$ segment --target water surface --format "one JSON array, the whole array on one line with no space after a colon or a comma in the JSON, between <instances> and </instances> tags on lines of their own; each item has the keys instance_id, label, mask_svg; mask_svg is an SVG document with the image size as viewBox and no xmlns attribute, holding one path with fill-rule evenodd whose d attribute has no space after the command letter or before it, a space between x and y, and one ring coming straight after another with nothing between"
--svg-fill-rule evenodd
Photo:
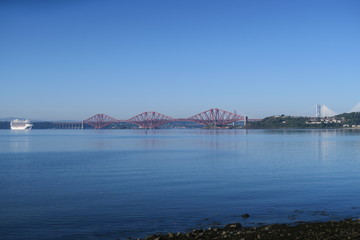
<instances>
[{"instance_id":1,"label":"water surface","mask_svg":"<svg viewBox=\"0 0 360 240\"><path fill-rule=\"evenodd\" d=\"M62 130L0 131L0 235L2 239L124 239L128 237L141 237L151 233L185 231L189 229L241 221L244 225L254 225L266 223L294 223L298 221L321 221L360 216L360 173L360 132L352 130L199 130L153 130L146 132L142 130ZM240 218L243 213L249 213L251 217L247 219Z\"/></svg>"}]
</instances>

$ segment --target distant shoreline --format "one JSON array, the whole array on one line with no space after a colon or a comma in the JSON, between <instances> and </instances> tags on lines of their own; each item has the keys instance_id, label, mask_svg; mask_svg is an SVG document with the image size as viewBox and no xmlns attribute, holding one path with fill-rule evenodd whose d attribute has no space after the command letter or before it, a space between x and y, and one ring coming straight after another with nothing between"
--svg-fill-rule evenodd
<instances>
[{"instance_id":1,"label":"distant shoreline","mask_svg":"<svg viewBox=\"0 0 360 240\"><path fill-rule=\"evenodd\" d=\"M360 112L353 112L351 113L345 113L330 117L313 117L295 116L277 115L263 118L263 119L246 119L239 121L235 119L231 119L231 121L219 121L216 119L204 121L204 120L199 121L190 119L189 121L174 119L170 121L166 121L161 119L154 119L160 123L156 123L148 124L148 121L143 120L139 122L117 121L108 120L104 122L100 120L95 121L90 123L85 121L73 122L37 121L32 122L33 126L33 129L90 129L94 128L101 129L136 129L140 128L163 129L199 129L203 128L208 129L360 129ZM0 121L0 129L10 129L10 121Z\"/></svg>"},{"instance_id":2,"label":"distant shoreline","mask_svg":"<svg viewBox=\"0 0 360 240\"><path fill-rule=\"evenodd\" d=\"M236 127L230 125L221 127L203 127L198 125L180 126L169 126L154 128L152 129L194 129L217 130L234 130L238 129L253 130L288 130L292 129L305 130L332 130L336 129L341 130L360 130L360 124L358 125L356 124L343 126L338 124L328 124L314 125L310 126L305 124L299 124L295 123L288 125L282 123L276 122L273 117L272 119L266 119L262 121L254 123L250 123L245 126L234 126ZM58 127L57 122L32 122L33 126L32 129L56 129L60 130L79 129L95 129L90 126L73 125L69 124L65 127ZM112 126L100 129L112 130L110 129L146 129L127 125L119 125L117 126ZM10 129L10 121L0 121L0 129ZM282 122L287 122L286 120Z\"/></svg>"},{"instance_id":3,"label":"distant shoreline","mask_svg":"<svg viewBox=\"0 0 360 240\"><path fill-rule=\"evenodd\" d=\"M192 130L196 129L201 130L346 130L360 130L360 128L358 127L339 127L317 128L309 128L311 127L305 128L293 127L271 128L255 128L251 127L233 128L184 128L157 128L153 129L137 128L107 128L99 129L89 128L79 129L81 128L68 129L54 128L50 127L46 128L33 127L32 130L101 130L153 130ZM4 128L0 123L0 130L11 130L10 127L5 126Z\"/></svg>"}]
</instances>

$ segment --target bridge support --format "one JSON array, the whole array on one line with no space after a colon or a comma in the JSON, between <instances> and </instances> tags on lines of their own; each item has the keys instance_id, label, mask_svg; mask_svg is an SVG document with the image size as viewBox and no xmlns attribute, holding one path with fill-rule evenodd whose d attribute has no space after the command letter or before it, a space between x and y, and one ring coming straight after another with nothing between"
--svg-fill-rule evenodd
<instances>
[{"instance_id":1,"label":"bridge support","mask_svg":"<svg viewBox=\"0 0 360 240\"><path fill-rule=\"evenodd\" d=\"M55 129L83 129L83 122L55 122L54 125Z\"/></svg>"}]
</instances>

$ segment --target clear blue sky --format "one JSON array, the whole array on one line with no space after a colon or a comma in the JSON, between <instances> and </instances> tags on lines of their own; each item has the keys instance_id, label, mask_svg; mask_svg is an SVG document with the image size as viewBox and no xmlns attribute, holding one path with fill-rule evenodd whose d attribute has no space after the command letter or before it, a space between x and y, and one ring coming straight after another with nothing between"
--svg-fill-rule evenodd
<instances>
[{"instance_id":1,"label":"clear blue sky","mask_svg":"<svg viewBox=\"0 0 360 240\"><path fill-rule=\"evenodd\" d=\"M261 0L252 1L238 0L217 1L205 0L129 0L125 1L59 0L0 0L0 118L12 116L34 119L55 120L66 119L81 120L98 113L104 113L117 118L126 119L145 111L156 111L174 117L187 117L211 108L220 108L255 118L278 114L295 115L315 115L315 104L322 103L339 113L348 111L360 101L360 1L356 0L303 0L299 1Z\"/></svg>"}]
</instances>

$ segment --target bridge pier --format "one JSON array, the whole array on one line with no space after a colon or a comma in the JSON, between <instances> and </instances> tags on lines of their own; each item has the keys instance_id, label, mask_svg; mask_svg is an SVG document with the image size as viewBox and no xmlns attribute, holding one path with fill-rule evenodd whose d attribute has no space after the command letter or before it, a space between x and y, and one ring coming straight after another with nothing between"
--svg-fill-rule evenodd
<instances>
[{"instance_id":1,"label":"bridge pier","mask_svg":"<svg viewBox=\"0 0 360 240\"><path fill-rule=\"evenodd\" d=\"M83 122L55 122L54 125L55 129L83 129Z\"/></svg>"}]
</instances>

